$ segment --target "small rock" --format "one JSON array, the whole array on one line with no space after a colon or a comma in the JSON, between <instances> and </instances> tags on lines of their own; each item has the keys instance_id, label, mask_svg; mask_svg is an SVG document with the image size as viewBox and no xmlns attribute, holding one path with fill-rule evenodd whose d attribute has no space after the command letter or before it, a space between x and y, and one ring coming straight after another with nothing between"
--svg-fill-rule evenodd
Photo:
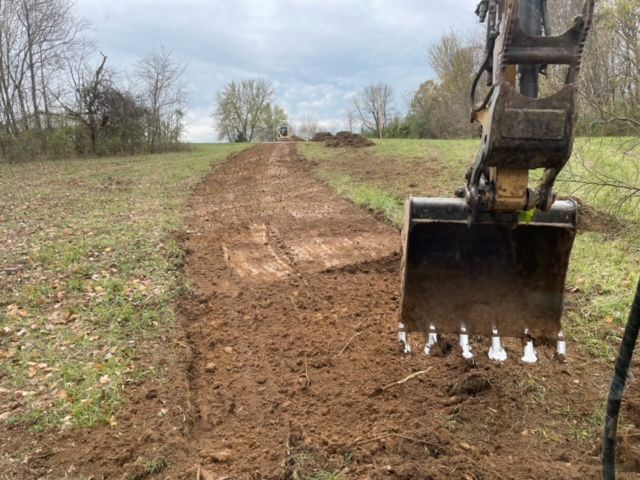
<instances>
[{"instance_id":1,"label":"small rock","mask_svg":"<svg viewBox=\"0 0 640 480\"><path fill-rule=\"evenodd\" d=\"M0 414L0 422L4 422L6 420L11 416L11 412L9 411Z\"/></svg>"},{"instance_id":2,"label":"small rock","mask_svg":"<svg viewBox=\"0 0 640 480\"><path fill-rule=\"evenodd\" d=\"M231 347L225 347L223 350L224 352L228 354L232 354L233 352L233 348Z\"/></svg>"}]
</instances>

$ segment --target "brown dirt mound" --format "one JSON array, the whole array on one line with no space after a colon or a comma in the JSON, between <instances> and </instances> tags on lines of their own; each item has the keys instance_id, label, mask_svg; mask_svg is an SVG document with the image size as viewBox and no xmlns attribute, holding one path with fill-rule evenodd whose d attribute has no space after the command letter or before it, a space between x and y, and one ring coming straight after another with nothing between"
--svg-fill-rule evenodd
<instances>
[{"instance_id":1,"label":"brown dirt mound","mask_svg":"<svg viewBox=\"0 0 640 480\"><path fill-rule=\"evenodd\" d=\"M580 206L579 215L578 228L583 231L595 232L600 233L615 235L621 232L625 227L624 223L617 217L606 212L600 211L588 205L583 204Z\"/></svg>"},{"instance_id":2,"label":"brown dirt mound","mask_svg":"<svg viewBox=\"0 0 640 480\"><path fill-rule=\"evenodd\" d=\"M333 133L327 132L318 132L312 137L311 141L316 142L322 142L333 139L334 137Z\"/></svg>"},{"instance_id":3,"label":"brown dirt mound","mask_svg":"<svg viewBox=\"0 0 640 480\"><path fill-rule=\"evenodd\" d=\"M374 142L360 135L349 132L338 132L334 137L325 141L325 146L337 148L341 147L360 148L366 147L374 145Z\"/></svg>"}]
</instances>

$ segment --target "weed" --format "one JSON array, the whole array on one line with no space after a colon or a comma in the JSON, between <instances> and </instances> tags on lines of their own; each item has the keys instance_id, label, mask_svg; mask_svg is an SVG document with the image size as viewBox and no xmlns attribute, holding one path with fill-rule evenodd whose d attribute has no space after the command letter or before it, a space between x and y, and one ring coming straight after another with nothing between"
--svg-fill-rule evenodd
<instances>
[{"instance_id":1,"label":"weed","mask_svg":"<svg viewBox=\"0 0 640 480\"><path fill-rule=\"evenodd\" d=\"M142 458L138 460L140 464L141 463L144 469L147 474L152 475L158 474L165 470L168 465L166 458L159 457L161 458L147 459Z\"/></svg>"}]
</instances>

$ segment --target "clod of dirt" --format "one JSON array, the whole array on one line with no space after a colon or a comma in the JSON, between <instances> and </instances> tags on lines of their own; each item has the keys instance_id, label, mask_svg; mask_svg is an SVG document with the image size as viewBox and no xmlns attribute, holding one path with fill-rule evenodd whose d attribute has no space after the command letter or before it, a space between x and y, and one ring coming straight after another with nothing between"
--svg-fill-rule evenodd
<instances>
[{"instance_id":1,"label":"clod of dirt","mask_svg":"<svg viewBox=\"0 0 640 480\"><path fill-rule=\"evenodd\" d=\"M337 148L341 147L358 148L366 147L374 145L374 142L358 134L354 134L350 132L338 132L335 137L325 140L325 146Z\"/></svg>"},{"instance_id":2,"label":"clod of dirt","mask_svg":"<svg viewBox=\"0 0 640 480\"><path fill-rule=\"evenodd\" d=\"M491 383L484 373L480 372L471 372L463 377L449 388L448 394L454 396L462 396L460 395L474 396L491 389Z\"/></svg>"},{"instance_id":3,"label":"clod of dirt","mask_svg":"<svg viewBox=\"0 0 640 480\"><path fill-rule=\"evenodd\" d=\"M227 463L231 461L232 457L232 452L229 450L221 450L223 451L218 451L209 453L208 456L213 462L220 463Z\"/></svg>"},{"instance_id":4,"label":"clod of dirt","mask_svg":"<svg viewBox=\"0 0 640 480\"><path fill-rule=\"evenodd\" d=\"M215 363L210 363L205 366L205 371L209 373L214 373L217 369L217 367Z\"/></svg>"},{"instance_id":5,"label":"clod of dirt","mask_svg":"<svg viewBox=\"0 0 640 480\"><path fill-rule=\"evenodd\" d=\"M211 472L205 469L199 468L198 471L199 476L196 478L200 478L200 480L215 480L219 477L217 477Z\"/></svg>"},{"instance_id":6,"label":"clod of dirt","mask_svg":"<svg viewBox=\"0 0 640 480\"><path fill-rule=\"evenodd\" d=\"M455 347L454 343L450 340L445 338L441 338L435 346L433 347L430 355L433 357L440 358L448 356L454 349Z\"/></svg>"},{"instance_id":7,"label":"clod of dirt","mask_svg":"<svg viewBox=\"0 0 640 480\"><path fill-rule=\"evenodd\" d=\"M625 227L623 223L615 216L605 212L597 210L585 204L581 204L580 207L578 219L578 228L583 231L586 231L614 235L620 233Z\"/></svg>"}]
</instances>

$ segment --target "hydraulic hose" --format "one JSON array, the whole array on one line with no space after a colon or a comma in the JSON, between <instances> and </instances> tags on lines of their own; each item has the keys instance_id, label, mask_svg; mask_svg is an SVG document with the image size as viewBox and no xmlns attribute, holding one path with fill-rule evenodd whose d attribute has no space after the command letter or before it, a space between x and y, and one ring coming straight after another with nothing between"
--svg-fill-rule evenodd
<instances>
[{"instance_id":1,"label":"hydraulic hose","mask_svg":"<svg viewBox=\"0 0 640 480\"><path fill-rule=\"evenodd\" d=\"M640 329L640 282L639 282L635 297L615 365L615 371L609 394L604 429L602 463L604 480L615 480L617 472L615 468L618 418L630 365Z\"/></svg>"}]
</instances>

